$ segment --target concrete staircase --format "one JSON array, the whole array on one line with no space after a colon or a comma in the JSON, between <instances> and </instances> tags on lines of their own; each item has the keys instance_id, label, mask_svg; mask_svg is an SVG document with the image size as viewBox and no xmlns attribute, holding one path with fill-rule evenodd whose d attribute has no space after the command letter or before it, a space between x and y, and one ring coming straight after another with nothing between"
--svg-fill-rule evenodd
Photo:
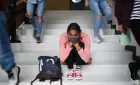
<instances>
[{"instance_id":1,"label":"concrete staircase","mask_svg":"<svg viewBox=\"0 0 140 85\"><path fill-rule=\"evenodd\" d=\"M111 25L107 24L104 29L105 35L105 39L103 43L99 44L93 42L93 16L91 12L89 11L49 11L45 13L44 17L43 36L44 34L43 43L39 44L36 43L32 36L33 32L33 28L32 25L23 25L23 28L19 28L19 32L20 36L19 37L22 42L23 43L15 44L11 44L15 57L16 62L21 68L20 80L20 84L18 85L30 85L30 83L35 77L38 73L38 62L37 60L38 56L44 55L48 55L53 56L58 55L59 42L59 38L60 34L61 34L67 30L68 25L72 22L77 22L80 26L82 30L90 36L91 44L91 50L92 64L90 65L83 66L82 70L83 76L83 80L79 81L75 80L70 81L66 79L66 75L68 70L66 66L67 65L62 65L64 75L63 78L63 85L133 85L130 79L130 75L128 67L128 63L133 60L132 59L132 53L130 52L125 51L125 50L124 46L121 46L119 42L119 36L121 35L115 35L115 29L111 29ZM0 73L3 77L0 77L0 85L4 85L8 81L5 73L1 73L3 71L0 71ZM37 81L33 84L36 85L49 85L49 81L41 82ZM59 82L53 82L52 85L58 85L61 83Z\"/></svg>"}]
</instances>

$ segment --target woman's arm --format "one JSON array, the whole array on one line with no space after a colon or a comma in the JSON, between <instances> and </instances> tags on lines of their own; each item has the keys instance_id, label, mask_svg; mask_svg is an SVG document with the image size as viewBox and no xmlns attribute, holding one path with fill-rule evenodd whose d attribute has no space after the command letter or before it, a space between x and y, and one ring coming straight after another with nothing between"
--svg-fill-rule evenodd
<instances>
[{"instance_id":1,"label":"woman's arm","mask_svg":"<svg viewBox=\"0 0 140 85\"><path fill-rule=\"evenodd\" d=\"M83 60L87 63L89 62L90 58L90 39L88 35L87 35L82 39L84 40L82 40L84 44L84 48L81 48L78 52L78 53Z\"/></svg>"},{"instance_id":2,"label":"woman's arm","mask_svg":"<svg viewBox=\"0 0 140 85\"><path fill-rule=\"evenodd\" d=\"M69 55L72 49L72 47L69 47L71 46L64 44L68 41L66 41L64 36L62 34L59 39L59 54L61 62L65 62L65 61Z\"/></svg>"}]
</instances>

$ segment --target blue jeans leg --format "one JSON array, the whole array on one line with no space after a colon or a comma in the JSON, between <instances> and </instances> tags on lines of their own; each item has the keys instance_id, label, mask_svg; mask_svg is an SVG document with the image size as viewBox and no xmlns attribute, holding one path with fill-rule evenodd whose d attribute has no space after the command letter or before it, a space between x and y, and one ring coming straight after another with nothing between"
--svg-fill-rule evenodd
<instances>
[{"instance_id":1,"label":"blue jeans leg","mask_svg":"<svg viewBox=\"0 0 140 85\"><path fill-rule=\"evenodd\" d=\"M42 31L43 21L43 17L42 16L43 14L44 8L45 0L40 0L42 1L38 1L37 10L37 16L42 18L42 20L37 20L37 35L39 35L40 36Z\"/></svg>"},{"instance_id":2,"label":"blue jeans leg","mask_svg":"<svg viewBox=\"0 0 140 85\"><path fill-rule=\"evenodd\" d=\"M8 34L6 31L6 18L4 12L0 11L0 64L3 70L5 70L7 72L12 70L15 65L14 58L11 48L9 39Z\"/></svg>"},{"instance_id":3,"label":"blue jeans leg","mask_svg":"<svg viewBox=\"0 0 140 85\"><path fill-rule=\"evenodd\" d=\"M29 17L26 13L26 15L28 18L30 22L33 26L36 31L37 29L36 23L36 19L33 15L34 9L34 4L29 2L27 2L27 9L26 7L27 13L31 13L31 15Z\"/></svg>"},{"instance_id":4,"label":"blue jeans leg","mask_svg":"<svg viewBox=\"0 0 140 85\"><path fill-rule=\"evenodd\" d=\"M40 21L36 20L37 19L33 16L34 12L34 5L36 4L29 2L27 2L27 10L26 8L27 12L27 13L31 13L31 16L27 16L29 19L34 28L37 32L37 35L41 35L42 30L43 20ZM37 17L40 16L38 17L42 17L44 8L45 1L43 0L39 1L37 3L37 10L36 8Z\"/></svg>"},{"instance_id":5,"label":"blue jeans leg","mask_svg":"<svg viewBox=\"0 0 140 85\"><path fill-rule=\"evenodd\" d=\"M99 5L102 10L104 14L104 15L101 21L99 28L104 28L105 24L107 24L108 20L112 14L111 8L110 7L107 1L105 0L100 0L100 4Z\"/></svg>"},{"instance_id":6,"label":"blue jeans leg","mask_svg":"<svg viewBox=\"0 0 140 85\"><path fill-rule=\"evenodd\" d=\"M97 0L89 0L89 7L91 10L94 16L94 35L95 37L99 35L99 31L100 19L100 15L101 13L99 7L99 1Z\"/></svg>"}]
</instances>

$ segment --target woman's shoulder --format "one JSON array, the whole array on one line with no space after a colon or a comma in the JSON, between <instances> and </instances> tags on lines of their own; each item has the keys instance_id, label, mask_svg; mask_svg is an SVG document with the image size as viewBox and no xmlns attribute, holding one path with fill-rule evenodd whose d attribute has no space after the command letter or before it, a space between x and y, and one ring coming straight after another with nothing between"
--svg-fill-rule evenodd
<instances>
[{"instance_id":1,"label":"woman's shoulder","mask_svg":"<svg viewBox=\"0 0 140 85\"><path fill-rule=\"evenodd\" d=\"M60 36L61 40L63 38L67 38L67 32L65 32L61 34Z\"/></svg>"},{"instance_id":2,"label":"woman's shoulder","mask_svg":"<svg viewBox=\"0 0 140 85\"><path fill-rule=\"evenodd\" d=\"M81 32L81 37L88 37L88 34L84 33L86 32Z\"/></svg>"},{"instance_id":3,"label":"woman's shoulder","mask_svg":"<svg viewBox=\"0 0 140 85\"><path fill-rule=\"evenodd\" d=\"M61 34L60 37L63 36L67 36L67 33L65 32Z\"/></svg>"}]
</instances>

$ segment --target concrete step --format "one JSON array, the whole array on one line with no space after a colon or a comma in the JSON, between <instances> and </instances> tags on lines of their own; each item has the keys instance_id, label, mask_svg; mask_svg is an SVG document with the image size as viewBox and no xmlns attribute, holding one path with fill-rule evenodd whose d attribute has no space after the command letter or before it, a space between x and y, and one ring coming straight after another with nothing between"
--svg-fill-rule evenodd
<instances>
[{"instance_id":1,"label":"concrete step","mask_svg":"<svg viewBox=\"0 0 140 85\"><path fill-rule=\"evenodd\" d=\"M44 23L43 25L43 29L57 29L55 28L60 29L67 29L70 23L68 24L52 24ZM93 29L93 24L79 24L80 28L83 29ZM31 28L32 28L34 27L30 24L25 24L23 25L24 29ZM111 25L110 24L106 24L104 28L105 29L110 29L111 27Z\"/></svg>"},{"instance_id":2,"label":"concrete step","mask_svg":"<svg viewBox=\"0 0 140 85\"><path fill-rule=\"evenodd\" d=\"M93 14L87 14L89 15L85 14L76 14L68 15L64 14L58 15L60 14L57 15L51 14L47 13L49 14L44 14L43 19L45 20L43 21L50 20L84 20L82 21L89 20L94 20L94 18ZM112 16L111 16L109 20L112 20ZM104 16L101 16L102 19Z\"/></svg>"},{"instance_id":3,"label":"concrete step","mask_svg":"<svg viewBox=\"0 0 140 85\"><path fill-rule=\"evenodd\" d=\"M91 11L89 10L83 10L85 11L81 10L75 10L77 11L73 10L61 10L57 11L46 11L44 12L44 16L54 16L52 17L59 16L65 16L63 15L68 16L87 16L85 17L93 15Z\"/></svg>"},{"instance_id":4,"label":"concrete step","mask_svg":"<svg viewBox=\"0 0 140 85\"><path fill-rule=\"evenodd\" d=\"M43 35L60 35L68 30L66 29L68 28L65 28L59 29L56 28L52 29L44 29L42 32ZM31 28L27 28L25 29L20 29L19 31L20 35L32 35L33 34L33 30L35 30ZM113 29L103 29L105 35L114 35L115 34L115 30ZM94 32L94 30L92 29L83 29L81 30L90 36L93 36Z\"/></svg>"},{"instance_id":5,"label":"concrete step","mask_svg":"<svg viewBox=\"0 0 140 85\"><path fill-rule=\"evenodd\" d=\"M93 16L93 12L92 14L91 10L61 10L57 11L48 11L44 12L44 18L46 15L47 18L51 18L49 17L54 18L52 17L57 18L65 19L70 17L73 18L75 17L79 19L84 17L89 18L91 18L92 20ZM113 16L113 15L112 14L112 16Z\"/></svg>"},{"instance_id":6,"label":"concrete step","mask_svg":"<svg viewBox=\"0 0 140 85\"><path fill-rule=\"evenodd\" d=\"M42 38L42 39L44 43L47 42L54 42L59 43L59 37L56 35L44 35ZM104 42L114 42L119 43L119 39L120 35L105 35ZM25 43L29 42L27 43L34 43L32 42L36 43L36 41L33 37L33 36L26 35L28 36L24 35L20 35L22 36L19 36L19 38L23 43L27 42ZM91 41L92 44L93 42L93 38L94 40L93 36L89 36ZM59 34L59 36L60 36L60 35Z\"/></svg>"},{"instance_id":7,"label":"concrete step","mask_svg":"<svg viewBox=\"0 0 140 85\"><path fill-rule=\"evenodd\" d=\"M8 81L6 84L6 82L4 83L0 82L0 85L9 85Z\"/></svg>"},{"instance_id":8,"label":"concrete step","mask_svg":"<svg viewBox=\"0 0 140 85\"><path fill-rule=\"evenodd\" d=\"M94 21L92 20L53 20L55 19L47 20L48 19L44 20L45 23L52 24L68 24L72 23L85 24L94 24Z\"/></svg>"},{"instance_id":9,"label":"concrete step","mask_svg":"<svg viewBox=\"0 0 140 85\"><path fill-rule=\"evenodd\" d=\"M131 82L82 82L82 85L135 85ZM77 85L81 85L81 82L74 82L68 81L70 82L63 82L63 85L72 85L70 84ZM36 82L32 85L50 85L49 83L49 81L45 81L47 82ZM30 82L20 82L20 84L18 85L30 85ZM60 83L58 82L53 82L51 85L60 85ZM0 83L0 85L8 85L8 83Z\"/></svg>"},{"instance_id":10,"label":"concrete step","mask_svg":"<svg viewBox=\"0 0 140 85\"><path fill-rule=\"evenodd\" d=\"M39 44L35 43L14 43L10 44L12 45L12 50L15 52L39 52L51 50L52 51L53 50L57 50L58 52L59 48L59 43L54 42L51 42L47 43L43 43ZM125 46L122 46L118 43L104 42L100 44L96 43L91 43L91 51L98 52L98 51L101 52L124 52L124 50Z\"/></svg>"},{"instance_id":11,"label":"concrete step","mask_svg":"<svg viewBox=\"0 0 140 85\"><path fill-rule=\"evenodd\" d=\"M132 61L132 53L130 52L91 52L92 64L95 65L123 65L121 64L126 65ZM22 65L38 65L38 57L43 55L44 56L55 56L55 55L59 56L59 52L57 51L47 51L45 52L16 52L14 53L15 61L17 64Z\"/></svg>"},{"instance_id":12,"label":"concrete step","mask_svg":"<svg viewBox=\"0 0 140 85\"><path fill-rule=\"evenodd\" d=\"M103 82L101 83L106 82L129 82L131 81L130 78L129 70L127 65L87 65L89 66L85 65L87 66L82 66L82 69L83 79L84 80L78 81L82 83L83 82ZM20 80L20 82L27 82L25 83L29 82L28 83L32 81L36 76L39 72L38 67L38 65L19 65L21 69ZM77 81L75 80L71 81L67 80L66 76L68 71L68 69L66 65L62 65L63 77L63 81L66 82L70 82L72 83ZM1 77L0 79L2 79Z\"/></svg>"},{"instance_id":13,"label":"concrete step","mask_svg":"<svg viewBox=\"0 0 140 85\"><path fill-rule=\"evenodd\" d=\"M7 73L3 70L2 69L0 66L0 85L8 85L8 77Z\"/></svg>"}]
</instances>

